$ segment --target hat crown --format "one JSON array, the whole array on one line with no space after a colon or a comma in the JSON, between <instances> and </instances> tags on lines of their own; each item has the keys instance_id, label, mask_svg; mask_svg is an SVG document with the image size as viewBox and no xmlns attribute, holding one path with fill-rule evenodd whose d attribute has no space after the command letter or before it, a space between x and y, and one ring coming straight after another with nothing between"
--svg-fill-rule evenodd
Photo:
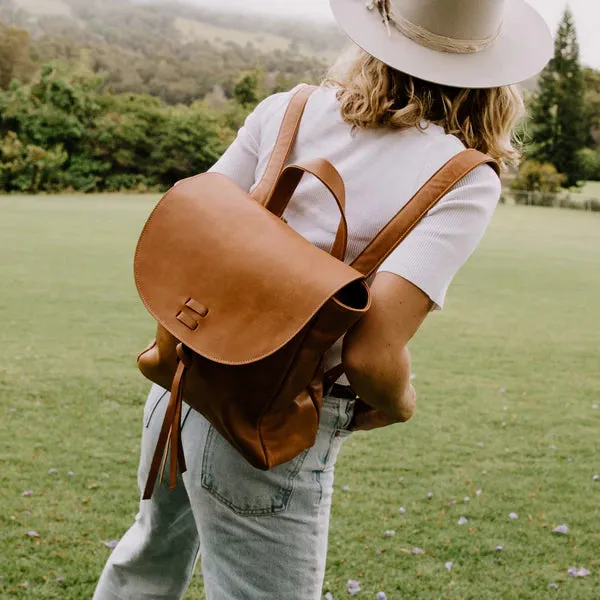
<instances>
[{"instance_id":1,"label":"hat crown","mask_svg":"<svg viewBox=\"0 0 600 600\"><path fill-rule=\"evenodd\" d=\"M391 7L394 14L399 16L407 21L436 35L458 40L482 40L494 37L502 26L505 4L505 0L391 0Z\"/></svg>"}]
</instances>

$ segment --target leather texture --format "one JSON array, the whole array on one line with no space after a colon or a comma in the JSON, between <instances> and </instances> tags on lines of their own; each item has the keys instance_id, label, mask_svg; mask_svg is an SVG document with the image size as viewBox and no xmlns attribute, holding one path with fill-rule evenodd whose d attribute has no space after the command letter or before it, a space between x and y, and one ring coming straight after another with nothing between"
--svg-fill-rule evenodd
<instances>
[{"instance_id":1,"label":"leather texture","mask_svg":"<svg viewBox=\"0 0 600 600\"><path fill-rule=\"evenodd\" d=\"M169 453L169 483L174 488L178 471L186 471L180 435L181 410L183 400L207 418L211 425L254 467L266 470L289 461L314 444L317 434L325 384L334 383L322 372L322 359L327 350L369 310L371 299L366 279L454 184L481 163L493 163L490 158L469 149L444 166L368 247L352 266L344 263L348 233L344 183L336 169L323 158L285 167L307 102L314 88L302 87L290 101L265 177L251 196L221 174L204 174L182 181L166 194L149 218L139 240L134 261L134 276L140 297L158 325L155 341L138 357L138 367L147 378L172 392L143 496L150 499L157 477L162 477ZM340 225L330 254L315 247L285 223L282 216L302 177L308 173L320 180L330 191L340 211Z\"/></svg>"},{"instance_id":2,"label":"leather texture","mask_svg":"<svg viewBox=\"0 0 600 600\"><path fill-rule=\"evenodd\" d=\"M263 177L251 194L251 197L259 203L265 205L270 197L293 148L294 144L308 100L317 89L313 86L303 86L294 96L287 107L275 145Z\"/></svg>"}]
</instances>

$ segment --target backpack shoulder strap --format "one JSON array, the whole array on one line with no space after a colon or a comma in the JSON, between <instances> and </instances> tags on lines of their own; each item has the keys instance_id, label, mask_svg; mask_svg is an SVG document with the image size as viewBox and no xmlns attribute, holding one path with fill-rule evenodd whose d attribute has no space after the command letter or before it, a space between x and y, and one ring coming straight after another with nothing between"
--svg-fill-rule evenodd
<instances>
[{"instance_id":1,"label":"backpack shoulder strap","mask_svg":"<svg viewBox=\"0 0 600 600\"><path fill-rule=\"evenodd\" d=\"M489 164L499 174L500 170L498 163L488 156L474 149L468 149L455 156L436 172L430 179L371 242L360 256L352 263L353 267L367 277L373 274L386 259L413 230L426 215L458 182L480 165Z\"/></svg>"},{"instance_id":2,"label":"backpack shoulder strap","mask_svg":"<svg viewBox=\"0 0 600 600\"><path fill-rule=\"evenodd\" d=\"M293 95L285 112L276 142L268 164L261 180L251 194L252 198L261 204L265 205L269 199L276 183L281 175L293 147L307 103L310 97L316 90L315 86L304 85Z\"/></svg>"}]
</instances>

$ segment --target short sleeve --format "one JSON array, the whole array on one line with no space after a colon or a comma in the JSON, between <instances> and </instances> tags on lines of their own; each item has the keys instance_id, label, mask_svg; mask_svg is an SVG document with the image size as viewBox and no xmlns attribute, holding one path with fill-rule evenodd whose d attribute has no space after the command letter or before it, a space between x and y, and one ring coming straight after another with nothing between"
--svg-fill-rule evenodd
<instances>
[{"instance_id":1,"label":"short sleeve","mask_svg":"<svg viewBox=\"0 0 600 600\"><path fill-rule=\"evenodd\" d=\"M261 102L247 118L243 126L239 131L235 140L223 155L208 171L223 174L236 183L244 190L250 191L255 182L256 172L259 160L261 144L261 132L263 128L263 123L278 109L288 101L294 90L287 92L272 95Z\"/></svg>"},{"instance_id":2,"label":"short sleeve","mask_svg":"<svg viewBox=\"0 0 600 600\"><path fill-rule=\"evenodd\" d=\"M439 310L443 307L447 291L453 279L480 243L491 221L501 194L501 183L493 168L483 164L459 182L426 216L415 229L385 261L379 270L396 274L406 279L426 293Z\"/></svg>"},{"instance_id":3,"label":"short sleeve","mask_svg":"<svg viewBox=\"0 0 600 600\"><path fill-rule=\"evenodd\" d=\"M227 150L209 171L222 174L238 184L242 189L249 190L253 184L258 160L258 154L260 139L261 106L259 105L247 118L243 126L239 131L236 138Z\"/></svg>"}]
</instances>

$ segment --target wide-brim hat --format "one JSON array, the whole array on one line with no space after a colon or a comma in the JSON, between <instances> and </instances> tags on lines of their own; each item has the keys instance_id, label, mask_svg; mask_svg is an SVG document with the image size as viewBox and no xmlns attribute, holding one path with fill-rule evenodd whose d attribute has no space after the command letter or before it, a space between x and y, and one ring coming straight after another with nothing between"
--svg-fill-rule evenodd
<instances>
[{"instance_id":1,"label":"wide-brim hat","mask_svg":"<svg viewBox=\"0 0 600 600\"><path fill-rule=\"evenodd\" d=\"M540 14L523 0L330 0L331 8L338 23L354 43L373 56L397 70L430 82L461 88L487 88L505 86L530 79L542 70L553 55L553 41L551 32Z\"/></svg>"}]
</instances>

